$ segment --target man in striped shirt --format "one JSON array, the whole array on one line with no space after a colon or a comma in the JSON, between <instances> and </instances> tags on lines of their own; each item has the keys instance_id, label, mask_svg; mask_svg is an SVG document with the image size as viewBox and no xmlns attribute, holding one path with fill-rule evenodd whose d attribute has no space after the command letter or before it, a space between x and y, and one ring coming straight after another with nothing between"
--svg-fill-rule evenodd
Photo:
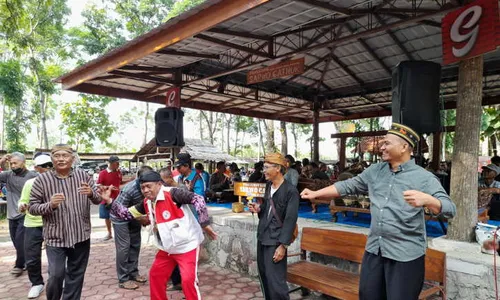
<instances>
[{"instance_id":1,"label":"man in striped shirt","mask_svg":"<svg viewBox=\"0 0 500 300\"><path fill-rule=\"evenodd\" d=\"M47 245L46 252L48 260L48 269L49 277L46 290L48 300L65 300L80 299L85 273L87 267L90 249L90 234L91 230L90 217L90 204L100 204L101 198L98 194L96 185L92 179L85 171L71 168L75 157L70 145L60 144L52 148L51 154L54 170L41 174L35 181L32 188L30 199L29 212L33 215L41 215L43 219L44 230L43 235Z\"/></svg>"}]
</instances>

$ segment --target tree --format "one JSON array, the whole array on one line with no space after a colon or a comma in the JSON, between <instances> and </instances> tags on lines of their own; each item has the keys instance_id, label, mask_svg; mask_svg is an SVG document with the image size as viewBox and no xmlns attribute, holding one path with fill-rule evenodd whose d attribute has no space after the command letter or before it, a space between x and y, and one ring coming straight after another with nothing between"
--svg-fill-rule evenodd
<instances>
[{"instance_id":1,"label":"tree","mask_svg":"<svg viewBox=\"0 0 500 300\"><path fill-rule=\"evenodd\" d=\"M275 138L274 134L275 130L274 125L274 121L272 120L265 120L264 122L266 133L266 151L269 152L274 152L277 150L275 142Z\"/></svg>"},{"instance_id":2,"label":"tree","mask_svg":"<svg viewBox=\"0 0 500 300\"><path fill-rule=\"evenodd\" d=\"M18 60L12 59L4 62L0 62L0 97L2 100L4 108L4 117L7 116L5 121L4 119L6 136L6 144L8 151L17 151L24 152L26 149L26 135L28 128L29 119L26 114L27 108L26 110L27 105L24 98L25 84L21 65ZM3 143L3 132L2 134L2 145Z\"/></svg>"},{"instance_id":3,"label":"tree","mask_svg":"<svg viewBox=\"0 0 500 300\"><path fill-rule=\"evenodd\" d=\"M235 141L235 145L233 153L235 156L239 154L242 154L245 140L245 135L248 133L252 135L255 135L258 131L257 126L252 118L247 117L243 116L235 116ZM241 144L237 143L239 142L239 135L240 131L243 135ZM237 149L240 148L239 150Z\"/></svg>"},{"instance_id":4,"label":"tree","mask_svg":"<svg viewBox=\"0 0 500 300\"><path fill-rule=\"evenodd\" d=\"M4 12L0 15L0 22L9 47L19 60L23 62L27 67L25 76L30 77L26 87L30 87L35 97L33 104L37 113L32 116L33 120L40 124L40 135L41 144L44 148L48 148L48 140L46 123L49 105L46 104L51 98L50 96L57 92L51 76L50 70L58 69L49 67L58 64L67 57L64 45L64 26L66 18L70 11L65 0L25 0L23 1L6 1L0 5L0 11ZM63 71L59 68L59 74Z\"/></svg>"},{"instance_id":5,"label":"tree","mask_svg":"<svg viewBox=\"0 0 500 300\"><path fill-rule=\"evenodd\" d=\"M200 110L199 113L200 113L200 117L206 121L208 133L209 140L211 144L214 144L215 140L215 134L219 123L222 123L221 114L222 113L215 113L211 111L207 111L207 112ZM200 122L200 133L201 131L201 120Z\"/></svg>"},{"instance_id":6,"label":"tree","mask_svg":"<svg viewBox=\"0 0 500 300\"><path fill-rule=\"evenodd\" d=\"M281 142L281 152L283 155L287 155L288 153L288 144L287 131L286 122L282 121L280 123L280 130L282 139Z\"/></svg>"},{"instance_id":7,"label":"tree","mask_svg":"<svg viewBox=\"0 0 500 300\"><path fill-rule=\"evenodd\" d=\"M457 207L457 213L454 219L449 222L448 235L450 239L469 242L473 240L474 233L473 229L477 221L477 189L478 191L477 161L482 108L481 106L482 94L483 56L462 60L459 64L459 73L456 116L456 130L454 151L453 152L450 195Z\"/></svg>"},{"instance_id":8,"label":"tree","mask_svg":"<svg viewBox=\"0 0 500 300\"><path fill-rule=\"evenodd\" d=\"M61 128L65 130L70 139L68 142L73 145L78 152L81 145L87 150L92 149L93 143L96 139L102 142L106 145L109 145L108 140L115 130L114 126L110 121L105 106L114 99L92 95L80 94L79 99L74 103L67 103L63 106L61 111L62 123Z\"/></svg>"},{"instance_id":9,"label":"tree","mask_svg":"<svg viewBox=\"0 0 500 300\"><path fill-rule=\"evenodd\" d=\"M500 137L500 113L499 109L500 107L496 106L492 106L483 109L483 114L481 130L481 140L488 140L489 147L489 151L488 155L493 155L493 152L496 148L497 142Z\"/></svg>"},{"instance_id":10,"label":"tree","mask_svg":"<svg viewBox=\"0 0 500 300\"><path fill-rule=\"evenodd\" d=\"M298 145L298 141L300 137L305 135L306 136L310 135L312 131L312 125L308 124L298 124L292 123L291 128L291 132L294 138L295 157L297 160L300 154ZM307 139L310 140L310 139L311 138Z\"/></svg>"}]
</instances>

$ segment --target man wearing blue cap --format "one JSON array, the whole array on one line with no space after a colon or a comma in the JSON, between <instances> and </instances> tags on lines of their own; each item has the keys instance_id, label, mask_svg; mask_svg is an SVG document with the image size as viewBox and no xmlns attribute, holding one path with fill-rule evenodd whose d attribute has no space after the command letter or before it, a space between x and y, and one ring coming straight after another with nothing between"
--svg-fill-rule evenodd
<instances>
[{"instance_id":1,"label":"man wearing blue cap","mask_svg":"<svg viewBox=\"0 0 500 300\"><path fill-rule=\"evenodd\" d=\"M418 134L410 128L401 124L393 123L380 148L384 162L373 165L357 176L317 191L304 190L301 194L302 198L309 199L329 197L330 198L354 194L368 193L370 200L371 224L361 270L359 292L359 299L402 299L417 300L423 285L425 271L426 234L425 229L424 206L434 214L441 214L447 218L452 218L456 212L456 208L435 176L416 164L411 157L413 151L420 139Z\"/></svg>"}]
</instances>

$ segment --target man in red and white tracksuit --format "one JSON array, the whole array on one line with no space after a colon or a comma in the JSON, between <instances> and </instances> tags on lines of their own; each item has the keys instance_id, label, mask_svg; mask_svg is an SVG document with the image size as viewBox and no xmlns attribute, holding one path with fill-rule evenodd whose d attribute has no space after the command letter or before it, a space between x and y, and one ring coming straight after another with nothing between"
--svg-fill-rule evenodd
<instances>
[{"instance_id":1,"label":"man in red and white tracksuit","mask_svg":"<svg viewBox=\"0 0 500 300\"><path fill-rule=\"evenodd\" d=\"M163 186L161 176L156 172L151 171L142 174L139 178L142 193L145 197L145 201L129 208L127 208L109 198L111 188L103 188L102 198L107 204L111 204L111 213L119 219L128 220L147 215L150 221L154 243L159 249L149 273L151 300L167 300L166 289L168 280L175 266L179 264L182 280L182 288L187 300L200 300L201 296L198 286L197 269L199 246L204 238L202 228L212 240L218 237L209 224L209 218L204 199L200 196L186 190ZM192 204L198 213L198 222L190 209L187 204Z\"/></svg>"}]
</instances>

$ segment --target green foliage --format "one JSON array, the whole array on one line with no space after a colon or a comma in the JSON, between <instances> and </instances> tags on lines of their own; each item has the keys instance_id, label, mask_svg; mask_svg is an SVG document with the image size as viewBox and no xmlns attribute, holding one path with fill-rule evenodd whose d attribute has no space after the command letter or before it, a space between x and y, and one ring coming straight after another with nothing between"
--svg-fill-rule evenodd
<instances>
[{"instance_id":1,"label":"green foliage","mask_svg":"<svg viewBox=\"0 0 500 300\"><path fill-rule=\"evenodd\" d=\"M3 99L4 105L11 107L19 106L21 102L22 104L24 93L23 78L23 74L21 69L21 65L18 60L12 59L4 62L0 62L0 95Z\"/></svg>"},{"instance_id":2,"label":"green foliage","mask_svg":"<svg viewBox=\"0 0 500 300\"><path fill-rule=\"evenodd\" d=\"M179 0L175 2L175 3L165 19L165 21L177 16L186 11L198 5L202 4L206 0Z\"/></svg>"},{"instance_id":3,"label":"green foliage","mask_svg":"<svg viewBox=\"0 0 500 300\"><path fill-rule=\"evenodd\" d=\"M500 110L496 107L488 107L483 109L482 121L481 128L481 140L486 139L493 135L497 135L500 131Z\"/></svg>"},{"instance_id":4,"label":"green foliage","mask_svg":"<svg viewBox=\"0 0 500 300\"><path fill-rule=\"evenodd\" d=\"M108 145L108 138L112 135L116 128L109 120L109 116L106 112L106 107L113 99L99 96L80 94L79 99L76 103L66 103L61 110L62 123L61 128L65 130L70 140L68 142L76 147L77 151L81 145L88 151L92 149L93 143L96 139Z\"/></svg>"},{"instance_id":5,"label":"green foliage","mask_svg":"<svg viewBox=\"0 0 500 300\"><path fill-rule=\"evenodd\" d=\"M122 45L126 42L124 28L122 22L110 16L108 12L110 11L110 7L99 7L94 4L86 7L82 14L82 15L85 20L83 26L70 28L68 31L68 36L73 49L77 49L76 53L77 55L81 50L89 55L97 55L102 54Z\"/></svg>"},{"instance_id":6,"label":"green foliage","mask_svg":"<svg viewBox=\"0 0 500 300\"><path fill-rule=\"evenodd\" d=\"M24 79L21 66L19 61L13 59L4 62L0 62L0 96L3 100L6 122L5 120L6 142L8 151L17 151L24 152L26 149L25 140L28 127L29 119L26 115L26 102L24 99Z\"/></svg>"}]
</instances>

